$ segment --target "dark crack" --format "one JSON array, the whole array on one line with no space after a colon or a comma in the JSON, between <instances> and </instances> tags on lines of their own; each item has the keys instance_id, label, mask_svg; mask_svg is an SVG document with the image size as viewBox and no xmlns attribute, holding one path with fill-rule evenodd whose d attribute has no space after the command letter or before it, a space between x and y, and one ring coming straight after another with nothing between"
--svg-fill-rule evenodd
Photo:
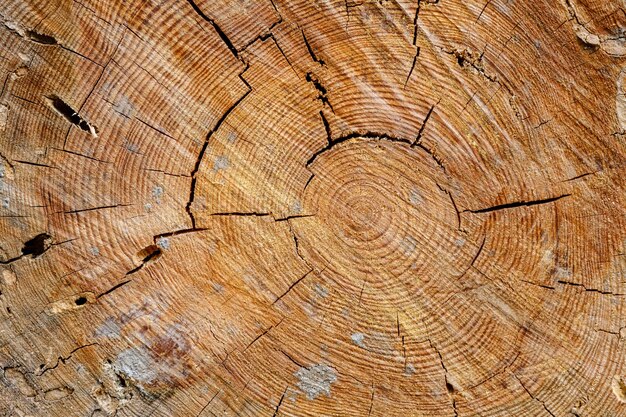
<instances>
[{"instance_id":1,"label":"dark crack","mask_svg":"<svg viewBox=\"0 0 626 417\"><path fill-rule=\"evenodd\" d=\"M544 401L541 400L534 396L526 387L517 376L516 374L512 373L513 376L519 383L524 390L529 396L531 398L541 404L544 409L550 416L555 417L556 417L547 407Z\"/></svg>"},{"instance_id":2,"label":"dark crack","mask_svg":"<svg viewBox=\"0 0 626 417\"><path fill-rule=\"evenodd\" d=\"M434 110L436 105L439 104L440 100L437 103L433 104L427 113L421 125L415 140L412 144L413 147L417 146L422 143L422 139L425 128Z\"/></svg>"},{"instance_id":3,"label":"dark crack","mask_svg":"<svg viewBox=\"0 0 626 417\"><path fill-rule=\"evenodd\" d=\"M469 265L459 277L458 279L460 279L464 277L474 265L477 260L482 252L483 249L486 241L486 235L485 235L476 253L472 259Z\"/></svg>"},{"instance_id":4,"label":"dark crack","mask_svg":"<svg viewBox=\"0 0 626 417\"><path fill-rule=\"evenodd\" d=\"M109 289L100 294L95 297L98 298L99 298L109 294L118 289L131 282L132 280L128 279L130 280L125 280L115 285Z\"/></svg>"},{"instance_id":5,"label":"dark crack","mask_svg":"<svg viewBox=\"0 0 626 417\"><path fill-rule=\"evenodd\" d=\"M244 352L249 348L256 342L264 336L271 330L279 324L280 324L280 322L276 325L274 325L270 326L252 340L242 351L243 352Z\"/></svg>"},{"instance_id":6,"label":"dark crack","mask_svg":"<svg viewBox=\"0 0 626 417\"><path fill-rule=\"evenodd\" d=\"M307 72L305 76L306 81L312 84L317 91L318 91L318 95L317 99L321 101L323 106L328 106L334 114L334 110L327 96L328 91L317 77L311 72Z\"/></svg>"},{"instance_id":7,"label":"dark crack","mask_svg":"<svg viewBox=\"0 0 626 417\"><path fill-rule=\"evenodd\" d=\"M301 33L308 52L312 59L312 60L318 64L323 67L327 65L326 64L325 61L319 58L318 57L315 53L308 40L305 34L303 29L301 29Z\"/></svg>"},{"instance_id":8,"label":"dark crack","mask_svg":"<svg viewBox=\"0 0 626 417\"><path fill-rule=\"evenodd\" d=\"M457 230L462 231L462 221L461 214L452 195L450 191L438 184L437 183L438 188L448 196L454 209L456 213L457 221ZM444 171L445 173L445 168L441 165L440 166Z\"/></svg>"},{"instance_id":9,"label":"dark crack","mask_svg":"<svg viewBox=\"0 0 626 417\"><path fill-rule=\"evenodd\" d=\"M291 291L294 287L308 276L313 270L311 268L309 271L305 273L302 277L299 278L291 284L285 292L278 297L276 299L272 304L273 305L277 303L279 301Z\"/></svg>"},{"instance_id":10,"label":"dark crack","mask_svg":"<svg viewBox=\"0 0 626 417\"><path fill-rule=\"evenodd\" d=\"M238 105L251 93L252 89L243 76L248 67L246 67L240 76L240 78L248 88L248 91L241 96L221 117L217 122L214 128L208 133L196 160L194 167L190 175L191 177L190 193L188 202L186 206L186 211L191 219L192 229L196 229L196 221L193 213L191 207L195 199L195 191L197 180L197 175L204 156L208 147L210 139L214 133L218 131L221 126L227 118Z\"/></svg>"},{"instance_id":11,"label":"dark crack","mask_svg":"<svg viewBox=\"0 0 626 417\"><path fill-rule=\"evenodd\" d=\"M98 128L91 124L78 114L72 107L59 97L55 95L50 95L44 97L47 104L70 123L78 127L82 130L90 134L92 137L97 138Z\"/></svg>"},{"instance_id":12,"label":"dark crack","mask_svg":"<svg viewBox=\"0 0 626 417\"><path fill-rule=\"evenodd\" d=\"M35 376L41 376L47 372L51 370L56 369L61 363L64 364L71 359L74 354L78 351L85 348L96 345L100 345L96 342L80 346L71 351L67 356L58 356L55 364L52 366L41 365L38 372Z\"/></svg>"},{"instance_id":13,"label":"dark crack","mask_svg":"<svg viewBox=\"0 0 626 417\"><path fill-rule=\"evenodd\" d=\"M405 88L409 81L412 74L414 70L414 68L417 62L417 60L420 54L420 47L417 47L412 63L411 67L404 84L404 88Z\"/></svg>"},{"instance_id":14,"label":"dark crack","mask_svg":"<svg viewBox=\"0 0 626 417\"><path fill-rule=\"evenodd\" d=\"M131 204L117 204L113 205L110 205L95 207L80 209L58 212L57 213L69 214L73 214L85 212L101 210L106 209L111 209L121 207L129 207L133 205Z\"/></svg>"},{"instance_id":15,"label":"dark crack","mask_svg":"<svg viewBox=\"0 0 626 417\"><path fill-rule=\"evenodd\" d=\"M322 154L328 151L339 144L356 138L362 138L374 140L386 140L392 142L403 143L411 145L413 142L409 140L378 132L367 131L365 132L352 132L334 139L329 138L329 143L324 147L314 153L306 163L306 167L308 167Z\"/></svg>"},{"instance_id":16,"label":"dark crack","mask_svg":"<svg viewBox=\"0 0 626 417\"><path fill-rule=\"evenodd\" d=\"M234 56L239 60L239 55L237 50L233 44L224 32L220 27L215 21L215 20L206 15L196 4L193 0L187 0L195 12L204 20L211 24L218 35Z\"/></svg>"},{"instance_id":17,"label":"dark crack","mask_svg":"<svg viewBox=\"0 0 626 417\"><path fill-rule=\"evenodd\" d=\"M544 199L528 201L521 201L502 204L484 208L480 209L466 209L461 212L482 213L487 213L502 210L513 208L539 205L551 203L567 197L571 196L571 194L563 194L558 196Z\"/></svg>"},{"instance_id":18,"label":"dark crack","mask_svg":"<svg viewBox=\"0 0 626 417\"><path fill-rule=\"evenodd\" d=\"M610 291L605 291L594 288L589 288L582 284L569 281L561 280L557 280L557 283L564 285L572 286L581 288L586 292L593 292L605 295L619 296L623 296L626 295L626 294L620 293L614 293Z\"/></svg>"},{"instance_id":19,"label":"dark crack","mask_svg":"<svg viewBox=\"0 0 626 417\"><path fill-rule=\"evenodd\" d=\"M471 70L481 76L488 81L503 86L496 75L494 75L487 73L483 65L484 51L476 57L475 53L467 49L462 50L452 49L447 49L439 47L441 51L456 58L458 65L462 68Z\"/></svg>"},{"instance_id":20,"label":"dark crack","mask_svg":"<svg viewBox=\"0 0 626 417\"><path fill-rule=\"evenodd\" d=\"M273 417L277 417L280 407L282 404L288 388L287 386L284 391L276 407L274 412Z\"/></svg>"},{"instance_id":21,"label":"dark crack","mask_svg":"<svg viewBox=\"0 0 626 417\"><path fill-rule=\"evenodd\" d=\"M447 392L451 402L455 417L458 417L458 412L456 404L455 391L453 386L450 382L448 376L448 371L444 363L443 358L440 352L430 339L428 339L429 344L432 349L436 352L439 358L440 364L444 372L444 380Z\"/></svg>"},{"instance_id":22,"label":"dark crack","mask_svg":"<svg viewBox=\"0 0 626 417\"><path fill-rule=\"evenodd\" d=\"M270 1L275 11L278 16L278 20L272 23L270 27L268 28L266 32L256 37L250 41L237 52L242 52L246 50L250 46L259 40L264 41L270 38L272 38L276 44L276 45L286 59L286 57L273 35L273 31L275 27L279 25L283 22L283 18L275 4L273 0Z\"/></svg>"}]
</instances>

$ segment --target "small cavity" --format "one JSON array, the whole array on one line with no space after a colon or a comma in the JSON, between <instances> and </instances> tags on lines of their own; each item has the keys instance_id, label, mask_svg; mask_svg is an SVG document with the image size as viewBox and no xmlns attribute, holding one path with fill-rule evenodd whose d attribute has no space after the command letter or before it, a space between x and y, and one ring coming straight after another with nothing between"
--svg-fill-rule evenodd
<instances>
[{"instance_id":1,"label":"small cavity","mask_svg":"<svg viewBox=\"0 0 626 417\"><path fill-rule=\"evenodd\" d=\"M454 393L455 390L453 386L450 382L446 381L446 383L445 383L447 391L451 394Z\"/></svg>"},{"instance_id":2,"label":"small cavity","mask_svg":"<svg viewBox=\"0 0 626 417\"><path fill-rule=\"evenodd\" d=\"M86 297L82 296L79 297L75 299L75 303L77 306L81 306L87 303L88 301Z\"/></svg>"},{"instance_id":3,"label":"small cavity","mask_svg":"<svg viewBox=\"0 0 626 417\"><path fill-rule=\"evenodd\" d=\"M47 250L49 249L52 243L52 237L46 233L42 233L27 241L22 249L22 254L25 256L30 254L33 259L43 254Z\"/></svg>"},{"instance_id":4,"label":"small cavity","mask_svg":"<svg viewBox=\"0 0 626 417\"><path fill-rule=\"evenodd\" d=\"M140 250L137 254L137 258L141 260L144 264L150 261L153 261L159 258L162 254L161 249L156 245L150 245Z\"/></svg>"},{"instance_id":5,"label":"small cavity","mask_svg":"<svg viewBox=\"0 0 626 417\"><path fill-rule=\"evenodd\" d=\"M97 138L98 130L96 126L92 125L84 119L68 104L59 97L55 95L45 96L45 98L48 104L51 107L68 121L78 127L82 130L91 134L93 138Z\"/></svg>"},{"instance_id":6,"label":"small cavity","mask_svg":"<svg viewBox=\"0 0 626 417\"><path fill-rule=\"evenodd\" d=\"M47 35L35 32L36 31L31 30L27 30L26 32L26 36L32 41L38 43L46 45L54 45L58 44L58 41L52 36Z\"/></svg>"}]
</instances>

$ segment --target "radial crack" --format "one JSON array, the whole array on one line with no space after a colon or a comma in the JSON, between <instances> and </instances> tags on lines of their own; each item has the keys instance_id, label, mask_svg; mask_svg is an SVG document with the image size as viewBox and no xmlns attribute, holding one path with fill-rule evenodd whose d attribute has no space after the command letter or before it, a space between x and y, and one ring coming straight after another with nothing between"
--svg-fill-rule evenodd
<instances>
[{"instance_id":1,"label":"radial crack","mask_svg":"<svg viewBox=\"0 0 626 417\"><path fill-rule=\"evenodd\" d=\"M314 62L318 63L319 65L323 67L326 65L324 60L321 59L317 57L317 56L313 50L305 34L303 29L301 29L301 33L308 52Z\"/></svg>"},{"instance_id":2,"label":"radial crack","mask_svg":"<svg viewBox=\"0 0 626 417\"><path fill-rule=\"evenodd\" d=\"M558 196L544 199L528 201L521 201L502 204L480 209L469 209L463 210L463 212L480 213L487 213L495 211L513 208L531 206L551 203L559 200L563 198L571 196L571 194L563 194Z\"/></svg>"},{"instance_id":3,"label":"radial crack","mask_svg":"<svg viewBox=\"0 0 626 417\"><path fill-rule=\"evenodd\" d=\"M442 368L444 372L444 378L446 389L452 405L455 417L458 417L458 413L454 391L454 387L452 385L449 381L448 376L448 371L444 363L443 358L440 352L432 342L429 338L428 340L429 344L432 349L437 353Z\"/></svg>"},{"instance_id":4,"label":"radial crack","mask_svg":"<svg viewBox=\"0 0 626 417\"><path fill-rule=\"evenodd\" d=\"M415 66L418 58L420 54L420 47L417 47L416 52L414 56L410 70L405 81L403 89L404 88L405 88L409 81Z\"/></svg>"},{"instance_id":5,"label":"radial crack","mask_svg":"<svg viewBox=\"0 0 626 417\"><path fill-rule=\"evenodd\" d=\"M462 220L460 212L453 197L451 192L445 188L438 184L437 183L438 188L448 196L454 209L456 213L457 221L457 230L462 231ZM445 168L441 165L440 166L444 171L445 173ZM434 155L430 154L432 155L434 159ZM436 158L435 161L437 161Z\"/></svg>"},{"instance_id":6,"label":"radial crack","mask_svg":"<svg viewBox=\"0 0 626 417\"><path fill-rule=\"evenodd\" d=\"M276 417L278 414L278 412L286 394L288 387L286 387L276 407L274 412L273 417Z\"/></svg>"},{"instance_id":7,"label":"radial crack","mask_svg":"<svg viewBox=\"0 0 626 417\"><path fill-rule=\"evenodd\" d=\"M109 209L121 207L128 207L133 205L131 204L116 204L114 205L110 205L95 207L80 209L58 212L57 213L69 214L73 214L85 212L101 210L105 209Z\"/></svg>"},{"instance_id":8,"label":"radial crack","mask_svg":"<svg viewBox=\"0 0 626 417\"><path fill-rule=\"evenodd\" d=\"M324 106L328 106L334 114L334 110L327 96L328 91L319 80L312 72L307 72L305 76L306 81L312 84L319 93L317 99L321 101Z\"/></svg>"},{"instance_id":9,"label":"radial crack","mask_svg":"<svg viewBox=\"0 0 626 417\"><path fill-rule=\"evenodd\" d=\"M276 299L272 304L273 305L277 303L279 301L285 296L299 283L310 274L313 270L311 268L310 270L306 272L303 276L299 278L291 284L285 292L278 297Z\"/></svg>"},{"instance_id":10,"label":"radial crack","mask_svg":"<svg viewBox=\"0 0 626 417\"><path fill-rule=\"evenodd\" d=\"M458 279L460 279L464 277L474 265L476 261L480 255L484 247L486 240L486 235L485 235L476 253L472 259L469 265L465 270L459 277Z\"/></svg>"},{"instance_id":11,"label":"radial crack","mask_svg":"<svg viewBox=\"0 0 626 417\"><path fill-rule=\"evenodd\" d=\"M557 280L557 283L570 286L579 287L583 289L584 291L589 292L593 292L605 295L622 296L626 295L626 294L618 293L614 293L609 291L605 291L594 288L589 288L582 284L563 280Z\"/></svg>"},{"instance_id":12,"label":"radial crack","mask_svg":"<svg viewBox=\"0 0 626 417\"><path fill-rule=\"evenodd\" d=\"M547 413L552 417L556 417L547 407L544 401L542 401L534 396L526 387L522 382L517 376L515 373L512 373L513 377L517 380L526 393L535 401L539 402Z\"/></svg>"},{"instance_id":13,"label":"radial crack","mask_svg":"<svg viewBox=\"0 0 626 417\"><path fill-rule=\"evenodd\" d=\"M215 21L215 20L206 15L196 4L193 0L187 0L195 12L204 20L211 24L218 35L234 56L239 59L238 51L230 40L224 32Z\"/></svg>"},{"instance_id":14,"label":"radial crack","mask_svg":"<svg viewBox=\"0 0 626 417\"><path fill-rule=\"evenodd\" d=\"M79 115L77 111L59 97L55 95L44 96L47 104L70 123L78 127L82 130L88 133L94 138L98 138L98 131L97 127L91 124Z\"/></svg>"},{"instance_id":15,"label":"radial crack","mask_svg":"<svg viewBox=\"0 0 626 417\"><path fill-rule=\"evenodd\" d=\"M414 147L419 145L422 141L423 132L424 132L426 125L430 118L434 110L436 105L439 104L440 100L437 103L433 104L427 113L415 139L411 146Z\"/></svg>"}]
</instances>

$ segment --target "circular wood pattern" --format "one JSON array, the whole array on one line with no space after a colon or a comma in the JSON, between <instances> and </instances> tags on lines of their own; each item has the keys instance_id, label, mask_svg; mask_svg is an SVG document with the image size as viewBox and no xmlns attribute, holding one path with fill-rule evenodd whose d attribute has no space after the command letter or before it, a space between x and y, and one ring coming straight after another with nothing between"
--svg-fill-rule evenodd
<instances>
[{"instance_id":1,"label":"circular wood pattern","mask_svg":"<svg viewBox=\"0 0 626 417\"><path fill-rule=\"evenodd\" d=\"M0 338L0 415L22 416L626 416L626 183L623 176L626 157L626 6L619 0L325 0L53 0L6 0L0 7Z\"/></svg>"}]
</instances>

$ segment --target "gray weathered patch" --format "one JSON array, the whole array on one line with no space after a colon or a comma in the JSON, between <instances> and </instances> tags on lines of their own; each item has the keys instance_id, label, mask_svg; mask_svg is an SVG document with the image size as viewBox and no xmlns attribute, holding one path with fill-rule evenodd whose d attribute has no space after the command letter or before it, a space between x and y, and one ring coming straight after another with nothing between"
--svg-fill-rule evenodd
<instances>
[{"instance_id":1,"label":"gray weathered patch","mask_svg":"<svg viewBox=\"0 0 626 417\"><path fill-rule=\"evenodd\" d=\"M106 321L99 326L94 333L96 337L106 338L113 339L117 339L120 337L121 331L120 325L112 318L108 317Z\"/></svg>"},{"instance_id":2,"label":"gray weathered patch","mask_svg":"<svg viewBox=\"0 0 626 417\"><path fill-rule=\"evenodd\" d=\"M300 380L297 384L301 391L306 394L308 400L313 400L323 393L330 397L331 384L337 381L335 369L325 364L319 364L306 368L301 368L293 374Z\"/></svg>"},{"instance_id":3,"label":"gray weathered patch","mask_svg":"<svg viewBox=\"0 0 626 417\"><path fill-rule=\"evenodd\" d=\"M161 237L156 240L156 245L160 248L164 250L168 250L170 247L170 241L168 238L164 237Z\"/></svg>"},{"instance_id":4,"label":"gray weathered patch","mask_svg":"<svg viewBox=\"0 0 626 417\"><path fill-rule=\"evenodd\" d=\"M416 206L422 203L423 203L423 198L421 194L417 188L414 188L410 190L408 198L410 203L414 206Z\"/></svg>"},{"instance_id":5,"label":"gray weathered patch","mask_svg":"<svg viewBox=\"0 0 626 417\"><path fill-rule=\"evenodd\" d=\"M229 166L229 159L225 156L219 156L215 158L213 170L216 172L227 169Z\"/></svg>"},{"instance_id":6,"label":"gray weathered patch","mask_svg":"<svg viewBox=\"0 0 626 417\"><path fill-rule=\"evenodd\" d=\"M414 366L411 364L407 364L405 367L404 374L408 376L413 375L415 372L416 371Z\"/></svg>"},{"instance_id":7,"label":"gray weathered patch","mask_svg":"<svg viewBox=\"0 0 626 417\"><path fill-rule=\"evenodd\" d=\"M223 293L225 289L224 286L218 283L212 283L212 286L216 293L222 294Z\"/></svg>"},{"instance_id":8,"label":"gray weathered patch","mask_svg":"<svg viewBox=\"0 0 626 417\"><path fill-rule=\"evenodd\" d=\"M164 191L163 187L159 186L155 186L152 191L152 195L158 205L159 204L161 203L161 197L163 196L164 192Z\"/></svg>"},{"instance_id":9,"label":"gray weathered patch","mask_svg":"<svg viewBox=\"0 0 626 417\"><path fill-rule=\"evenodd\" d=\"M327 297L329 293L327 288L318 283L316 283L314 288L315 290L316 295L321 298L325 298Z\"/></svg>"},{"instance_id":10,"label":"gray weathered patch","mask_svg":"<svg viewBox=\"0 0 626 417\"><path fill-rule=\"evenodd\" d=\"M114 364L114 368L119 372L127 377L140 382L150 383L157 379L157 373L154 361L146 351L138 348L129 348L119 353Z\"/></svg>"},{"instance_id":11,"label":"gray weathered patch","mask_svg":"<svg viewBox=\"0 0 626 417\"><path fill-rule=\"evenodd\" d=\"M291 210L296 214L300 214L302 211L302 205L301 201L297 200L296 200L292 203L291 208Z\"/></svg>"},{"instance_id":12,"label":"gray weathered patch","mask_svg":"<svg viewBox=\"0 0 626 417\"><path fill-rule=\"evenodd\" d=\"M125 117L129 118L133 116L134 110L134 106L126 96L122 96L115 104L113 107L114 110Z\"/></svg>"},{"instance_id":13,"label":"gray weathered patch","mask_svg":"<svg viewBox=\"0 0 626 417\"><path fill-rule=\"evenodd\" d=\"M406 236L402 241L400 245L401 249L404 253L407 256L411 254L416 251L417 245L417 241L414 237L410 236Z\"/></svg>"},{"instance_id":14,"label":"gray weathered patch","mask_svg":"<svg viewBox=\"0 0 626 417\"><path fill-rule=\"evenodd\" d=\"M353 343L362 348L365 348L364 340L365 338L365 334L358 332L357 333L353 333L351 336L351 339Z\"/></svg>"}]
</instances>

